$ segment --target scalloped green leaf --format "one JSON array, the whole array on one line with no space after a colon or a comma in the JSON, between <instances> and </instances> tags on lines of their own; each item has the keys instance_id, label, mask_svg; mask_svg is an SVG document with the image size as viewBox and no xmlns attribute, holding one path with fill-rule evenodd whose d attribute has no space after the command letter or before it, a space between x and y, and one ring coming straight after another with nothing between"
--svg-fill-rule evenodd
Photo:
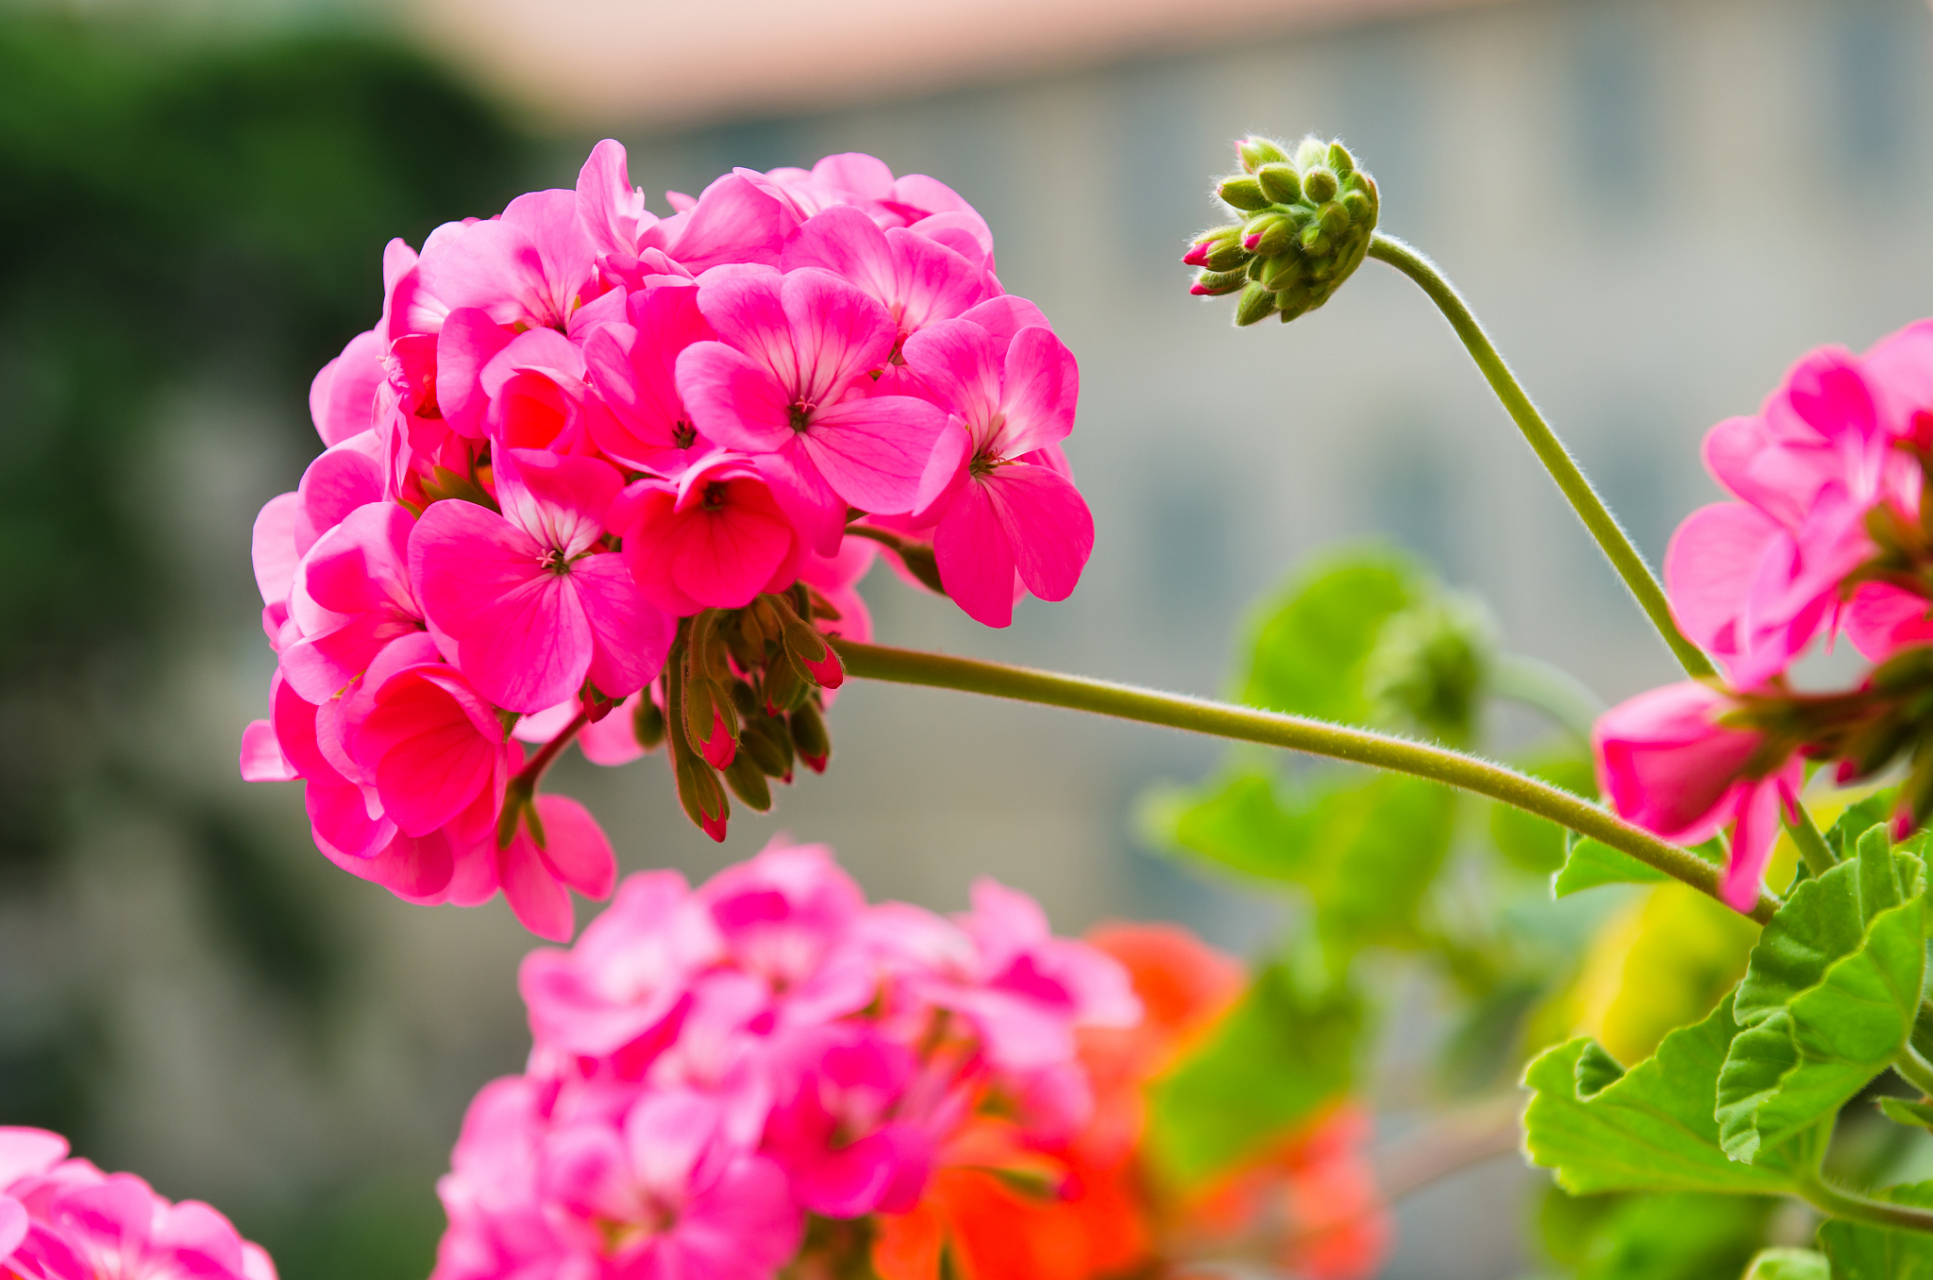
<instances>
[{"instance_id":1,"label":"scalloped green leaf","mask_svg":"<svg viewBox=\"0 0 1933 1280\"><path fill-rule=\"evenodd\" d=\"M1667 875L1610 846L1591 838L1573 836L1569 840L1564 864L1552 877L1552 895L1561 898L1584 890L1614 883L1655 883L1669 879Z\"/></svg>"},{"instance_id":2,"label":"scalloped green leaf","mask_svg":"<svg viewBox=\"0 0 1933 1280\"><path fill-rule=\"evenodd\" d=\"M1609 1054L1586 1036L1546 1051L1527 1068L1524 1084L1535 1093L1525 1113L1526 1147L1534 1163L1555 1170L1558 1184L1574 1195L1613 1191L1688 1191L1739 1194L1777 1194L1791 1191L1793 1170L1804 1167L1812 1139L1808 1136L1762 1150L1758 1161L1750 1165L1731 1160L1720 1146L1718 1124L1713 1114L1718 1074L1736 1031L1730 996L1704 1021L1668 1034L1654 1056L1619 1074Z\"/></svg>"},{"instance_id":3,"label":"scalloped green leaf","mask_svg":"<svg viewBox=\"0 0 1933 1280\"><path fill-rule=\"evenodd\" d=\"M1740 1027L1718 1077L1717 1111L1722 1147L1733 1158L1751 1163L1763 1144L1777 1144L1831 1115L1890 1064L1904 1046L1918 1010L1925 965L1922 862L1916 857L1892 850L1884 826L1867 829L1857 841L1856 857L1797 887L1759 939L1736 997L1734 1013Z\"/></svg>"},{"instance_id":4,"label":"scalloped green leaf","mask_svg":"<svg viewBox=\"0 0 1933 1280\"><path fill-rule=\"evenodd\" d=\"M1782 1247L1767 1248L1756 1255L1744 1275L1743 1280L1831 1280L1830 1265L1826 1255L1812 1250Z\"/></svg>"},{"instance_id":5,"label":"scalloped green leaf","mask_svg":"<svg viewBox=\"0 0 1933 1280\"><path fill-rule=\"evenodd\" d=\"M1371 715L1364 689L1364 669L1385 622L1423 593L1427 579L1411 558L1392 548L1351 548L1322 558L1296 574L1279 598L1263 607L1250 624L1249 660L1240 688L1241 701L1267 709L1351 723L1364 723Z\"/></svg>"},{"instance_id":6,"label":"scalloped green leaf","mask_svg":"<svg viewBox=\"0 0 1933 1280\"><path fill-rule=\"evenodd\" d=\"M1880 1228L1840 1219L1830 1219L1819 1228L1819 1243L1830 1261L1832 1280L1933 1280L1933 1234ZM1874 1198L1933 1209L1933 1182L1922 1182L1889 1188Z\"/></svg>"}]
</instances>

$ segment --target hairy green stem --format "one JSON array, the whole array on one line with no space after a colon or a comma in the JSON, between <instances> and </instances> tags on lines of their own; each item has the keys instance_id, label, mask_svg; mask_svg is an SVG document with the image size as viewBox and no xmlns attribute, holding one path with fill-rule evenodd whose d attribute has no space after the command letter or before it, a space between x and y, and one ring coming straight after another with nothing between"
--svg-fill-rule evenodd
<instances>
[{"instance_id":1,"label":"hairy green stem","mask_svg":"<svg viewBox=\"0 0 1933 1280\"><path fill-rule=\"evenodd\" d=\"M1933 1211L1906 1205L1874 1200L1833 1187L1818 1174L1802 1172L1797 1177L1797 1193L1812 1205L1830 1216L1888 1229L1933 1233Z\"/></svg>"},{"instance_id":2,"label":"hairy green stem","mask_svg":"<svg viewBox=\"0 0 1933 1280\"><path fill-rule=\"evenodd\" d=\"M1822 875L1837 863L1836 857L1808 811L1802 804L1797 806L1797 822L1787 821L1784 826L1814 877Z\"/></svg>"},{"instance_id":3,"label":"hairy green stem","mask_svg":"<svg viewBox=\"0 0 1933 1280\"><path fill-rule=\"evenodd\" d=\"M1414 775L1481 794L1550 820L1605 843L1715 898L1719 897L1718 869L1696 855L1665 841L1572 794L1511 769L1443 747L1365 729L1079 677L954 656L833 639L848 676L950 689L1089 712L1227 738L1280 747ZM1763 893L1750 915L1761 924L1768 923L1780 903Z\"/></svg>"},{"instance_id":4,"label":"hairy green stem","mask_svg":"<svg viewBox=\"0 0 1933 1280\"><path fill-rule=\"evenodd\" d=\"M1708 657L1685 637L1676 626L1662 587L1629 537L1536 408L1462 297L1426 255L1399 240L1379 233L1374 236L1367 253L1408 275L1438 305L1520 430L1628 588L1689 675L1702 678L1717 674Z\"/></svg>"},{"instance_id":5,"label":"hairy green stem","mask_svg":"<svg viewBox=\"0 0 1933 1280\"><path fill-rule=\"evenodd\" d=\"M580 710L559 734L543 745L510 781L509 786L527 796L534 794L537 785L547 769L575 736L590 722L588 712Z\"/></svg>"},{"instance_id":6,"label":"hairy green stem","mask_svg":"<svg viewBox=\"0 0 1933 1280\"><path fill-rule=\"evenodd\" d=\"M1923 1095L1933 1098L1933 1063L1929 1063L1909 1042L1895 1058L1894 1070L1911 1086L1920 1090Z\"/></svg>"}]
</instances>

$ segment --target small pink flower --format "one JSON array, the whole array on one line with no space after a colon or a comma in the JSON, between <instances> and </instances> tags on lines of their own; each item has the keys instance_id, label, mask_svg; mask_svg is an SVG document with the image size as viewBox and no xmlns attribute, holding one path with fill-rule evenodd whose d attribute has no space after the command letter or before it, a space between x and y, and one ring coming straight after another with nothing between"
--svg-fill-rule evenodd
<instances>
[{"instance_id":1,"label":"small pink flower","mask_svg":"<svg viewBox=\"0 0 1933 1280\"><path fill-rule=\"evenodd\" d=\"M383 365L384 337L373 329L352 338L341 354L325 365L312 382L309 401L313 423L325 446L332 446L373 428L376 394L386 377Z\"/></svg>"},{"instance_id":2,"label":"small pink flower","mask_svg":"<svg viewBox=\"0 0 1933 1280\"><path fill-rule=\"evenodd\" d=\"M1052 448L1072 430L1079 376L1073 355L1043 327L1021 329L1003 350L988 330L964 319L936 323L906 341L907 367L948 407L965 431L965 446L935 453L935 460L958 458L944 495L935 504L934 549L943 585L965 612L988 626L1006 626L1011 622L1015 576L1042 600L1061 600L1071 594L1093 546L1093 519L1077 490L1058 467L1035 460L1039 451Z\"/></svg>"},{"instance_id":3,"label":"small pink flower","mask_svg":"<svg viewBox=\"0 0 1933 1280\"><path fill-rule=\"evenodd\" d=\"M697 430L679 395L674 374L679 353L694 343L714 339L714 333L698 309L696 286L666 284L644 288L628 296L624 323L605 324L586 339L585 358L592 382L602 399L602 412L593 412L589 429L599 448L616 462L672 478L715 447Z\"/></svg>"},{"instance_id":4,"label":"small pink flower","mask_svg":"<svg viewBox=\"0 0 1933 1280\"><path fill-rule=\"evenodd\" d=\"M411 577L429 620L452 642L462 671L490 701L511 711L536 712L573 697L588 677L605 696L626 697L656 676L670 648L672 621L643 601L619 557L602 552L603 515L623 484L611 466L591 458L565 458L536 451L503 449L495 456L495 476L503 516L462 500L435 503L418 522L410 546Z\"/></svg>"},{"instance_id":5,"label":"small pink flower","mask_svg":"<svg viewBox=\"0 0 1933 1280\"><path fill-rule=\"evenodd\" d=\"M896 341L889 358L897 363L900 344L913 333L938 320L956 318L998 291L998 285L985 270L938 242L899 227L884 230L858 209L841 205L809 218L786 248L782 265L789 271L804 267L823 268L855 285L884 306L896 328Z\"/></svg>"},{"instance_id":6,"label":"small pink flower","mask_svg":"<svg viewBox=\"0 0 1933 1280\"><path fill-rule=\"evenodd\" d=\"M794 580L804 547L756 465L743 455L718 453L685 469L676 481L640 481L612 506L611 521L623 534L625 560L644 600L671 615L688 616L707 608L741 608L763 592L784 590Z\"/></svg>"},{"instance_id":7,"label":"small pink flower","mask_svg":"<svg viewBox=\"0 0 1933 1280\"><path fill-rule=\"evenodd\" d=\"M677 385L699 431L725 447L753 455L779 503L813 549L828 555L839 546L849 505L880 514L909 511L922 500L921 480L944 426L943 414L925 401L905 396L872 396L870 372L885 365L898 331L881 305L830 273L808 268L785 274L729 274L701 280L698 304L721 341L695 343L678 356Z\"/></svg>"},{"instance_id":8,"label":"small pink flower","mask_svg":"<svg viewBox=\"0 0 1933 1280\"><path fill-rule=\"evenodd\" d=\"M520 823L510 844L497 851L498 878L507 901L519 922L536 935L552 941L568 941L574 931L574 916L568 890L573 889L594 901L609 898L616 876L616 860L608 840L588 810L578 802L562 795L540 794L533 800L546 837L540 848L526 824Z\"/></svg>"},{"instance_id":9,"label":"small pink flower","mask_svg":"<svg viewBox=\"0 0 1933 1280\"><path fill-rule=\"evenodd\" d=\"M374 692L372 708L353 733L353 752L370 773L386 814L406 834L421 837L454 823L464 841L478 840L493 830L505 787L520 749L505 745L503 729L492 708L456 669L440 662L426 662L403 668L388 677Z\"/></svg>"},{"instance_id":10,"label":"small pink flower","mask_svg":"<svg viewBox=\"0 0 1933 1280\"><path fill-rule=\"evenodd\" d=\"M866 907L863 891L836 863L825 845L794 845L779 836L753 858L722 870L697 891L697 900L707 908L736 966L764 980L786 1024L813 1023L855 1012L873 999L875 980L870 962L847 944Z\"/></svg>"},{"instance_id":11,"label":"small pink flower","mask_svg":"<svg viewBox=\"0 0 1933 1280\"><path fill-rule=\"evenodd\" d=\"M647 1280L768 1280L795 1252L802 1236L802 1222L781 1171L770 1159L735 1149L726 1136L718 1106L694 1094L671 1093L643 1096L624 1118L621 1130L601 1123L567 1127L551 1134L542 1147L540 1179L545 1198L561 1210L560 1232L575 1255L598 1260L604 1274Z\"/></svg>"},{"instance_id":12,"label":"small pink flower","mask_svg":"<svg viewBox=\"0 0 1933 1280\"><path fill-rule=\"evenodd\" d=\"M917 1116L902 1114L920 1067L912 1051L863 1023L844 1022L811 1028L792 1037L782 1053L780 1095L767 1121L765 1149L787 1170L794 1196L807 1211L838 1218L857 1218L873 1212L903 1213L915 1206L935 1164L937 1142Z\"/></svg>"},{"instance_id":13,"label":"small pink flower","mask_svg":"<svg viewBox=\"0 0 1933 1280\"><path fill-rule=\"evenodd\" d=\"M395 503L375 502L354 510L313 544L298 566L291 585L288 612L303 637L281 652L281 672L304 698L319 705L343 691L392 640L423 630L423 617L408 577L408 544L415 521Z\"/></svg>"},{"instance_id":14,"label":"small pink flower","mask_svg":"<svg viewBox=\"0 0 1933 1280\"><path fill-rule=\"evenodd\" d=\"M1731 855L1721 888L1726 902L1743 913L1757 902L1764 869L1779 832L1780 809L1793 813L1804 778L1803 763L1796 755L1761 777L1746 777L1744 771L1765 740L1758 732L1721 726L1717 720L1732 704L1728 698L1703 684L1688 681L1649 691L1612 708L1598 719L1593 735L1599 786L1618 814L1666 839L1681 844L1700 844L1728 825L1734 826Z\"/></svg>"}]
</instances>

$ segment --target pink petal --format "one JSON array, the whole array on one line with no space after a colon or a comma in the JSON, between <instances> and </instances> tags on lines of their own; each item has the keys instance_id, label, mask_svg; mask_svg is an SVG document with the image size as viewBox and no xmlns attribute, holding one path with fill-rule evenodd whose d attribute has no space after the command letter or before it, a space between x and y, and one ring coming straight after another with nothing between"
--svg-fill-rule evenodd
<instances>
[{"instance_id":1,"label":"pink petal","mask_svg":"<svg viewBox=\"0 0 1933 1280\"><path fill-rule=\"evenodd\" d=\"M1599 787L1617 813L1659 835L1681 843L1696 843L1712 835L1731 816L1726 807L1746 763L1761 745L1761 734L1719 726L1715 719L1731 704L1725 696L1700 683L1688 681L1651 690L1618 705L1600 716L1592 732Z\"/></svg>"},{"instance_id":2,"label":"pink petal","mask_svg":"<svg viewBox=\"0 0 1933 1280\"><path fill-rule=\"evenodd\" d=\"M325 446L332 446L372 428L376 391L384 380L384 339L373 330L352 337L342 353L325 365L312 382L309 401L312 420Z\"/></svg>"},{"instance_id":3,"label":"pink petal","mask_svg":"<svg viewBox=\"0 0 1933 1280\"><path fill-rule=\"evenodd\" d=\"M797 215L783 202L738 174L728 174L714 181L701 194L668 253L694 275L721 264L742 263L776 263L784 241L797 225Z\"/></svg>"},{"instance_id":4,"label":"pink petal","mask_svg":"<svg viewBox=\"0 0 1933 1280\"><path fill-rule=\"evenodd\" d=\"M542 794L535 801L546 832L546 844L541 852L545 861L559 880L589 898L602 901L611 895L616 880L616 860L609 841L589 811L580 803L568 797L555 794Z\"/></svg>"},{"instance_id":5,"label":"pink petal","mask_svg":"<svg viewBox=\"0 0 1933 1280\"><path fill-rule=\"evenodd\" d=\"M540 450L508 449L499 451L494 460L497 495L505 518L515 523L536 542L570 559L592 547L603 534L605 513L624 486L622 475L607 463L595 458L564 456Z\"/></svg>"},{"instance_id":6,"label":"pink petal","mask_svg":"<svg viewBox=\"0 0 1933 1280\"><path fill-rule=\"evenodd\" d=\"M442 305L446 313L471 306L483 309L494 322L505 325L520 323L545 326L562 323L565 318L554 305L542 255L525 230L498 218L464 225L438 244L428 245L414 272L422 292Z\"/></svg>"},{"instance_id":7,"label":"pink petal","mask_svg":"<svg viewBox=\"0 0 1933 1280\"><path fill-rule=\"evenodd\" d=\"M265 605L274 605L286 602L296 566L300 559L295 538L295 528L301 501L299 494L291 492L278 495L267 502L258 514L253 527L251 552L255 578Z\"/></svg>"},{"instance_id":8,"label":"pink petal","mask_svg":"<svg viewBox=\"0 0 1933 1280\"><path fill-rule=\"evenodd\" d=\"M758 455L755 461L773 496L806 545L821 554L833 554L842 541L849 504L828 485L801 437L787 441L778 451Z\"/></svg>"},{"instance_id":9,"label":"pink petal","mask_svg":"<svg viewBox=\"0 0 1933 1280\"><path fill-rule=\"evenodd\" d=\"M674 513L675 494L661 482L648 480L639 482L625 497L632 514L624 533L623 556L641 595L649 605L671 616L691 616L705 607L691 598L678 586L675 577L683 527L681 518Z\"/></svg>"},{"instance_id":10,"label":"pink petal","mask_svg":"<svg viewBox=\"0 0 1933 1280\"><path fill-rule=\"evenodd\" d=\"M903 359L938 404L964 419L973 436L976 453L990 444L990 425L1001 407L1001 357L991 333L967 320L943 320L909 336L902 347Z\"/></svg>"},{"instance_id":11,"label":"pink petal","mask_svg":"<svg viewBox=\"0 0 1933 1280\"><path fill-rule=\"evenodd\" d=\"M1010 458L1063 440L1072 430L1079 389L1078 366L1072 354L1048 328L1030 327L1018 331L1007 350L1004 365L1004 422L993 444L993 452Z\"/></svg>"},{"instance_id":12,"label":"pink petal","mask_svg":"<svg viewBox=\"0 0 1933 1280\"><path fill-rule=\"evenodd\" d=\"M824 156L811 169L812 178L841 191L872 200L890 199L894 192L894 176L890 167L883 161L866 153L850 152Z\"/></svg>"},{"instance_id":13,"label":"pink petal","mask_svg":"<svg viewBox=\"0 0 1933 1280\"><path fill-rule=\"evenodd\" d=\"M1741 913L1749 913L1756 905L1766 867L1780 832L1780 809L1796 804L1797 790L1804 782L1803 763L1795 758L1778 773L1753 783L1740 800L1730 856L1722 881L1721 892L1726 903Z\"/></svg>"},{"instance_id":14,"label":"pink petal","mask_svg":"<svg viewBox=\"0 0 1933 1280\"><path fill-rule=\"evenodd\" d=\"M677 359L677 389L698 431L724 447L750 453L761 453L779 449L794 436L790 417L791 395L765 364L721 342L698 342L686 348Z\"/></svg>"},{"instance_id":15,"label":"pink petal","mask_svg":"<svg viewBox=\"0 0 1933 1280\"><path fill-rule=\"evenodd\" d=\"M266 720L256 720L246 726L242 739L240 762L240 774L244 781L283 781L294 780L300 776L283 753L276 739L272 724ZM6 1181L0 1178L0 1186Z\"/></svg>"},{"instance_id":16,"label":"pink petal","mask_svg":"<svg viewBox=\"0 0 1933 1280\"><path fill-rule=\"evenodd\" d=\"M646 210L644 193L630 184L625 147L613 139L604 139L595 146L580 172L575 192L577 223L597 253L629 255L636 253L640 230L657 220Z\"/></svg>"},{"instance_id":17,"label":"pink petal","mask_svg":"<svg viewBox=\"0 0 1933 1280\"><path fill-rule=\"evenodd\" d=\"M539 937L558 942L568 941L574 931L574 916L568 894L552 873L525 828L520 827L517 835L508 846L498 851L499 877L505 898L519 922Z\"/></svg>"},{"instance_id":18,"label":"pink petal","mask_svg":"<svg viewBox=\"0 0 1933 1280\"><path fill-rule=\"evenodd\" d=\"M422 905L430 905L445 901L455 868L455 858L446 835L440 830L421 837L414 837L398 832L370 857L359 859L334 859L338 865L363 879L382 885L403 900Z\"/></svg>"},{"instance_id":19,"label":"pink petal","mask_svg":"<svg viewBox=\"0 0 1933 1280\"><path fill-rule=\"evenodd\" d=\"M0 1193L0 1264L4 1264L26 1238L29 1229L30 1221L26 1211L19 1201Z\"/></svg>"},{"instance_id":20,"label":"pink petal","mask_svg":"<svg viewBox=\"0 0 1933 1280\"><path fill-rule=\"evenodd\" d=\"M815 411L810 428L801 436L805 452L828 485L841 499L870 513L891 514L910 511L919 498L925 467L948 423L945 414L927 401L901 396L847 400Z\"/></svg>"},{"instance_id":21,"label":"pink petal","mask_svg":"<svg viewBox=\"0 0 1933 1280\"><path fill-rule=\"evenodd\" d=\"M413 667L390 678L376 694L374 709L356 732L356 755L373 765L386 812L407 835L423 836L452 821L490 784L499 755L494 714L451 668Z\"/></svg>"},{"instance_id":22,"label":"pink petal","mask_svg":"<svg viewBox=\"0 0 1933 1280\"><path fill-rule=\"evenodd\" d=\"M1713 503L1696 511L1681 524L1669 544L1664 561L1664 579L1675 617L1691 641L1720 655L1737 654L1743 639L1735 630L1745 607L1745 594L1767 552L1781 532L1780 526L1754 507L1740 502Z\"/></svg>"},{"instance_id":23,"label":"pink petal","mask_svg":"<svg viewBox=\"0 0 1933 1280\"><path fill-rule=\"evenodd\" d=\"M381 466L361 446L361 437L330 448L311 463L298 486L300 505L294 527L297 550L305 554L318 538L359 507L385 498Z\"/></svg>"},{"instance_id":24,"label":"pink petal","mask_svg":"<svg viewBox=\"0 0 1933 1280\"><path fill-rule=\"evenodd\" d=\"M489 700L512 711L535 712L575 696L592 662L593 636L575 592L568 591L561 576L544 568L546 549L528 534L484 508L460 500L434 503L417 523L410 549L412 576L427 616L459 642L465 673Z\"/></svg>"},{"instance_id":25,"label":"pink petal","mask_svg":"<svg viewBox=\"0 0 1933 1280\"><path fill-rule=\"evenodd\" d=\"M1887 583L1865 582L1856 589L1844 618L1846 634L1860 654L1873 664L1883 662L1904 646L1933 642L1933 601Z\"/></svg>"},{"instance_id":26,"label":"pink petal","mask_svg":"<svg viewBox=\"0 0 1933 1280\"><path fill-rule=\"evenodd\" d=\"M996 345L1003 354L1017 333L1028 327L1051 327L1046 317L1035 304L1021 297L1003 294L989 299L968 310L960 318L984 327L993 337Z\"/></svg>"},{"instance_id":27,"label":"pink petal","mask_svg":"<svg viewBox=\"0 0 1933 1280\"><path fill-rule=\"evenodd\" d=\"M1007 534L1017 572L1030 591L1042 600L1057 601L1068 597L1076 585L1094 544L1094 526L1087 506L1072 484L1049 468L1014 462L997 468L977 484L984 486Z\"/></svg>"},{"instance_id":28,"label":"pink petal","mask_svg":"<svg viewBox=\"0 0 1933 1280\"><path fill-rule=\"evenodd\" d=\"M25 1176L47 1172L68 1155L69 1145L65 1138L54 1132L26 1126L0 1126L0 1189L4 1189ZM6 1249L0 1247L0 1256L4 1256Z\"/></svg>"},{"instance_id":29,"label":"pink petal","mask_svg":"<svg viewBox=\"0 0 1933 1280\"><path fill-rule=\"evenodd\" d=\"M486 311L472 307L454 311L446 318L437 339L437 405L445 421L461 435L480 439L484 433L484 416L489 400L481 381L482 371L517 337L510 328L496 322Z\"/></svg>"},{"instance_id":30,"label":"pink petal","mask_svg":"<svg viewBox=\"0 0 1933 1280\"><path fill-rule=\"evenodd\" d=\"M883 307L875 300L827 271L806 267L783 276L782 301L796 355L796 376L789 387L795 398L807 405L821 405L844 391L855 378L884 365L896 339L897 329Z\"/></svg>"},{"instance_id":31,"label":"pink petal","mask_svg":"<svg viewBox=\"0 0 1933 1280\"><path fill-rule=\"evenodd\" d=\"M984 484L967 483L954 498L935 531L934 546L939 572L948 595L973 619L993 628L1010 625L1014 601L1015 559L1008 533Z\"/></svg>"},{"instance_id":32,"label":"pink petal","mask_svg":"<svg viewBox=\"0 0 1933 1280\"><path fill-rule=\"evenodd\" d=\"M623 698L642 688L661 671L675 635L676 619L646 602L621 556L607 553L587 556L574 562L566 579L578 598L594 644L588 677L607 698Z\"/></svg>"}]
</instances>

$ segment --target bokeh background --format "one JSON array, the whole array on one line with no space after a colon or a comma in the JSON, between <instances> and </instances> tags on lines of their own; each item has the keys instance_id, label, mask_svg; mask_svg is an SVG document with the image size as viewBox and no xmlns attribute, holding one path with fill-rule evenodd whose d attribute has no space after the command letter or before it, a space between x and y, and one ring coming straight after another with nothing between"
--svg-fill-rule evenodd
<instances>
[{"instance_id":1,"label":"bokeh background","mask_svg":"<svg viewBox=\"0 0 1933 1280\"><path fill-rule=\"evenodd\" d=\"M328 866L309 846L297 788L239 783L237 736L263 706L271 668L246 554L252 515L318 451L305 411L311 374L378 312L380 246L544 185L568 186L596 138L620 137L655 205L738 164L764 169L858 149L951 183L987 215L1007 288L1037 300L1082 361L1084 398L1070 450L1100 536L1081 590L991 633L883 574L866 588L883 639L1218 693L1246 607L1302 557L1341 540L1384 537L1490 601L1511 648L1567 667L1608 700L1668 678L1673 668L1430 306L1374 262L1325 309L1293 325L1230 331L1228 305L1189 299L1179 255L1239 132L1340 134L1381 181L1385 225L1444 264L1654 561L1678 518L1714 492L1697 465L1697 438L1718 417L1749 411L1802 349L1826 341L1860 347L1933 307L1933 15L1917 0L1131 0L827 0L710 6L649 0L158 0L61 4L0 2L0 1122L58 1127L103 1165L143 1170L165 1194L212 1199L277 1254L285 1278L425 1276L441 1220L431 1189L473 1090L519 1065L527 1044L512 976L530 941L500 902L474 910L410 908ZM934 693L855 684L832 716L836 763L712 846L679 817L661 760L601 773L571 758L557 780L601 815L627 869L671 864L701 877L781 831L830 842L872 892L954 909L981 872L1038 894L1064 932L1108 916L1180 919L1240 952L1268 944L1279 909L1161 858L1137 835L1136 800L1156 781L1200 777L1218 751L1162 732ZM1405 1202L1391 1278L1509 1277L1527 1268L1513 1191L1529 1175L1505 1159Z\"/></svg>"}]
</instances>

